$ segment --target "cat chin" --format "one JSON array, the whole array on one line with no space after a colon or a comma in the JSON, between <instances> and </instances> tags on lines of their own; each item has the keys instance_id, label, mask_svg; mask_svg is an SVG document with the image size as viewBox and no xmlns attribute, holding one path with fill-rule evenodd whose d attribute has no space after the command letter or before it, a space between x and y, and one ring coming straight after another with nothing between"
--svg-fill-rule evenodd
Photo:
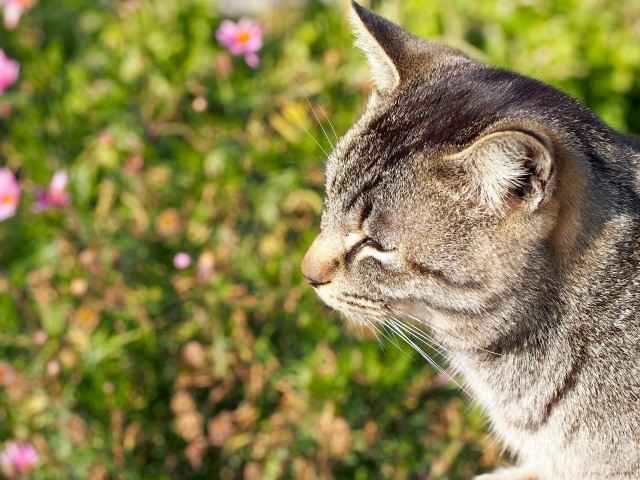
<instances>
[{"instance_id":1,"label":"cat chin","mask_svg":"<svg viewBox=\"0 0 640 480\"><path fill-rule=\"evenodd\" d=\"M337 282L328 285L324 285L316 288L316 293L319 297L327 306L341 314L341 315L349 325L358 327L369 326L376 324L383 323L385 318L389 313L380 301L368 300L362 295L347 293Z\"/></svg>"}]
</instances>

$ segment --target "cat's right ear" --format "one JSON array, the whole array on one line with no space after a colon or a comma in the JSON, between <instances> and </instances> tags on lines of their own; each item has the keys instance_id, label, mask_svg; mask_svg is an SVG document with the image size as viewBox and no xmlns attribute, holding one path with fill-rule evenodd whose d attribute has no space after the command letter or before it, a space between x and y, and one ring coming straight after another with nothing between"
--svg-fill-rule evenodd
<instances>
[{"instance_id":1,"label":"cat's right ear","mask_svg":"<svg viewBox=\"0 0 640 480\"><path fill-rule=\"evenodd\" d=\"M353 1L351 12L351 21L356 39L356 46L364 52L368 60L377 89L382 92L391 92L400 85L402 74L402 65L407 61L408 53L407 44L413 40L412 36L402 28L365 8Z\"/></svg>"},{"instance_id":2,"label":"cat's right ear","mask_svg":"<svg viewBox=\"0 0 640 480\"><path fill-rule=\"evenodd\" d=\"M469 196L478 200L486 207L498 212L505 212L510 208L519 205L529 212L533 212L548 202L553 194L556 182L555 163L551 143L543 134L539 133L535 136L527 132L518 130L506 130L492 133L481 138L463 151L449 158L457 159L470 176Z\"/></svg>"}]
</instances>

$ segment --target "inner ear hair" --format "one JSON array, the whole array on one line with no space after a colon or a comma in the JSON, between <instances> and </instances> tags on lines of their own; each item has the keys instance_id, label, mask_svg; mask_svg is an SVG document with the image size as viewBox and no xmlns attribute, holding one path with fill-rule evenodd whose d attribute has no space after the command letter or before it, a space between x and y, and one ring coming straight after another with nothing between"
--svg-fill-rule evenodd
<instances>
[{"instance_id":1,"label":"inner ear hair","mask_svg":"<svg viewBox=\"0 0 640 480\"><path fill-rule=\"evenodd\" d=\"M520 206L530 212L537 210L551 198L555 185L555 170L552 149L550 143L543 135L517 130L506 130L485 135L461 152L453 156L459 160L469 176L469 188L467 194L494 211L501 212Z\"/></svg>"}]
</instances>

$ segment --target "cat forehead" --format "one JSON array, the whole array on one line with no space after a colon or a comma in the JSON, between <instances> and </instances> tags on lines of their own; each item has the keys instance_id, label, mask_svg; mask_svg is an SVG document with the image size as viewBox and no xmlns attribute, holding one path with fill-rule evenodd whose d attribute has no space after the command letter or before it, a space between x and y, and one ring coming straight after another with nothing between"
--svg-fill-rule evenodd
<instances>
[{"instance_id":1,"label":"cat forehead","mask_svg":"<svg viewBox=\"0 0 640 480\"><path fill-rule=\"evenodd\" d=\"M512 72L470 63L440 72L438 78L420 79L397 90L393 95L380 97L370 102L361 118L341 141L329 159L327 171L327 195L330 202L339 204L342 210L350 210L362 196L379 189L389 177L398 178L403 170L414 167L416 159L442 152L451 152L463 149L494 125L507 124L511 119L521 124L525 121L543 125L552 125L580 118L588 122L584 108L571 98L547 85Z\"/></svg>"},{"instance_id":2,"label":"cat forehead","mask_svg":"<svg viewBox=\"0 0 640 480\"><path fill-rule=\"evenodd\" d=\"M467 80L457 81L456 76L463 72L452 72L436 81L423 82L400 89L391 97L373 96L361 117L340 142L328 160L326 192L331 203L340 203L342 210L350 210L362 196L373 192L387 182L391 186L390 178L398 178L404 170L413 167L416 160L454 145L462 145L495 119L494 115L485 108L475 108L465 115L463 110L468 107L473 95L477 95L481 89Z\"/></svg>"}]
</instances>

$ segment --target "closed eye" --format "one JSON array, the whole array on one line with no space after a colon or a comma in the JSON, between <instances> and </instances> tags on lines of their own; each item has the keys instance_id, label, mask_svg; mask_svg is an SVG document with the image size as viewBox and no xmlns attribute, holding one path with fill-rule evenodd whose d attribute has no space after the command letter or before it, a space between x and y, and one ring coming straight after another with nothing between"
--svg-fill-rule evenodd
<instances>
[{"instance_id":1,"label":"closed eye","mask_svg":"<svg viewBox=\"0 0 640 480\"><path fill-rule=\"evenodd\" d=\"M383 253L387 253L392 252L396 250L395 248L385 249L379 242L374 239L370 237L365 237L352 246L352 247L347 253L345 257L346 264L351 264L359 252L368 247L374 249L378 252Z\"/></svg>"}]
</instances>

